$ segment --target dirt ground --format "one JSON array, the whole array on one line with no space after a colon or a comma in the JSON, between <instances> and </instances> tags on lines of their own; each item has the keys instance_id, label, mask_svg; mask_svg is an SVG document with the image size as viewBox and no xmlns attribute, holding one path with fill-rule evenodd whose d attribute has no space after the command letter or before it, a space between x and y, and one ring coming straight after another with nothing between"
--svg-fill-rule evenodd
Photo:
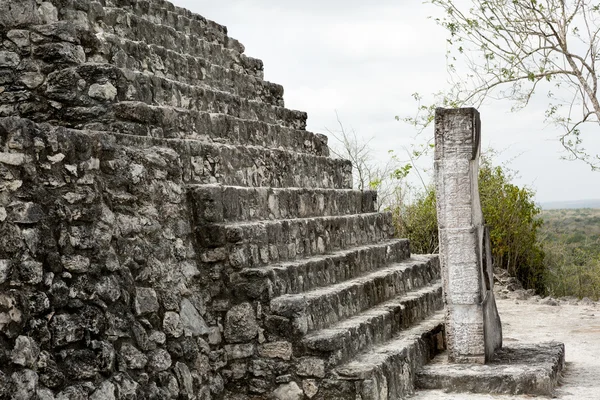
<instances>
[{"instance_id":1,"label":"dirt ground","mask_svg":"<svg viewBox=\"0 0 600 400\"><path fill-rule=\"evenodd\" d=\"M554 340L564 343L566 348L566 366L561 381L561 385L557 388L555 398L569 400L600 400L600 304L588 300L578 301L574 299L541 299L537 296L529 297L522 290L505 294L500 294L497 303L503 327L504 344L545 342ZM534 396L480 395L482 394L445 393L441 391L422 391L415 395L414 400L501 400L532 399ZM540 400L546 397L535 397Z\"/></svg>"}]
</instances>

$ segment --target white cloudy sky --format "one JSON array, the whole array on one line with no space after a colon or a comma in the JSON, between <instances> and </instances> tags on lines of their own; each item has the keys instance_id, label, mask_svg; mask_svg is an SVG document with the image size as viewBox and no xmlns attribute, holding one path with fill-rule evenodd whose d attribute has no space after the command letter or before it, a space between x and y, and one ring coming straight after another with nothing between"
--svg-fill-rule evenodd
<instances>
[{"instance_id":1,"label":"white cloudy sky","mask_svg":"<svg viewBox=\"0 0 600 400\"><path fill-rule=\"evenodd\" d=\"M173 0L175 4L189 9L228 27L229 35L241 41L246 47L246 54L265 61L265 79L284 85L286 106L309 112L308 129L314 132L326 133L326 128L336 129L336 109L345 125L366 138L374 137L371 143L377 157L384 160L390 148L400 153L405 146L425 138L415 138L416 131L408 125L393 119L397 115L406 116L415 114L416 104L410 95L415 92L429 94L446 88L445 32L427 17L437 11L419 0L319 0L290 1L282 0ZM523 112L511 113L509 104L491 102L481 107L483 145L500 151L500 162L508 162L519 174L518 183L527 185L537 191L537 200L541 202L600 198L600 173L591 172L589 167L580 162L561 161L562 147L555 139L559 132L543 123L544 103L534 104ZM600 134L588 145L600 153Z\"/></svg>"}]
</instances>

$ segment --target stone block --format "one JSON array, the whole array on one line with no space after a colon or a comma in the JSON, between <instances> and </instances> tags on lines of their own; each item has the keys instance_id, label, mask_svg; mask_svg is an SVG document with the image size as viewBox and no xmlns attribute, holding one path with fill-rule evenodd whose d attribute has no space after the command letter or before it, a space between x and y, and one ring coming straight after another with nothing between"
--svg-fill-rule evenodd
<instances>
[{"instance_id":1,"label":"stone block","mask_svg":"<svg viewBox=\"0 0 600 400\"><path fill-rule=\"evenodd\" d=\"M259 346L258 352L261 357L270 358L279 358L285 360L290 360L292 356L293 352L292 345L290 342L280 341L276 342L265 343Z\"/></svg>"},{"instance_id":2,"label":"stone block","mask_svg":"<svg viewBox=\"0 0 600 400\"><path fill-rule=\"evenodd\" d=\"M37 7L36 0L5 0L0 3L0 26L5 28L20 27L27 27L39 23L39 16L37 12Z\"/></svg>"},{"instance_id":3,"label":"stone block","mask_svg":"<svg viewBox=\"0 0 600 400\"><path fill-rule=\"evenodd\" d=\"M233 307L227 312L225 320L224 335L227 342L234 343L239 343L251 340L256 338L259 328L253 307L248 303L244 303Z\"/></svg>"},{"instance_id":4,"label":"stone block","mask_svg":"<svg viewBox=\"0 0 600 400\"><path fill-rule=\"evenodd\" d=\"M459 365L448 363L447 354L443 353L437 356L430 364L425 366L417 373L416 380L417 386L422 389L442 389L449 392L467 392L491 394L525 395L554 397L554 390L558 384L565 364L564 344L555 342L534 344L514 344L497 350L492 360L486 366L475 364L463 364Z\"/></svg>"},{"instance_id":5,"label":"stone block","mask_svg":"<svg viewBox=\"0 0 600 400\"><path fill-rule=\"evenodd\" d=\"M289 383L280 385L273 393L274 399L281 400L302 400L304 396L303 392L296 382L291 382Z\"/></svg>"},{"instance_id":6,"label":"stone block","mask_svg":"<svg viewBox=\"0 0 600 400\"><path fill-rule=\"evenodd\" d=\"M206 334L210 331L206 323L196 308L189 299L182 299L180 307L180 314L181 322L183 326L184 332L186 336L198 336Z\"/></svg>"},{"instance_id":7,"label":"stone block","mask_svg":"<svg viewBox=\"0 0 600 400\"><path fill-rule=\"evenodd\" d=\"M159 308L158 298L155 290L151 288L142 287L138 287L136 290L134 302L134 306L136 314L139 315L156 312Z\"/></svg>"}]
</instances>

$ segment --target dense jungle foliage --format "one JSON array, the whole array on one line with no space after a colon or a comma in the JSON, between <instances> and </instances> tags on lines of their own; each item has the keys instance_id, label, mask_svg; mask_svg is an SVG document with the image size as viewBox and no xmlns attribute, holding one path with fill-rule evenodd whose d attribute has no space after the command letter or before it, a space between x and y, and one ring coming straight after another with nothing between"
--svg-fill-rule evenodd
<instances>
[{"instance_id":1,"label":"dense jungle foliage","mask_svg":"<svg viewBox=\"0 0 600 400\"><path fill-rule=\"evenodd\" d=\"M555 296L568 296L587 297L597 300L600 296L600 209L563 209L561 210L547 210L540 213L544 223L541 230L541 236L546 256L546 283L549 293Z\"/></svg>"}]
</instances>

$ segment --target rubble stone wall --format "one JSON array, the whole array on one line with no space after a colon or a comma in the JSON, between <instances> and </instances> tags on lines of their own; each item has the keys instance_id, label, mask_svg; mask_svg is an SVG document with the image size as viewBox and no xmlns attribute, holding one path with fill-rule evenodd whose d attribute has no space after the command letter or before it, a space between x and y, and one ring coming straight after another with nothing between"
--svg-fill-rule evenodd
<instances>
[{"instance_id":1,"label":"rubble stone wall","mask_svg":"<svg viewBox=\"0 0 600 400\"><path fill-rule=\"evenodd\" d=\"M113 137L104 133L79 132L16 118L2 118L0 122L3 152L0 167L2 178L0 253L2 269L0 276L0 314L1 348L0 397L14 399L34 399L33 392L42 398L52 398L50 391L60 398L111 398L109 393L117 393L118 398L176 398L180 395L196 393L201 398L223 391L223 378L211 370L219 363L226 363L224 352L210 348L222 341L217 316L206 306L210 300L207 278L197 260L180 156L173 150L163 147L138 149L118 145Z\"/></svg>"}]
</instances>

